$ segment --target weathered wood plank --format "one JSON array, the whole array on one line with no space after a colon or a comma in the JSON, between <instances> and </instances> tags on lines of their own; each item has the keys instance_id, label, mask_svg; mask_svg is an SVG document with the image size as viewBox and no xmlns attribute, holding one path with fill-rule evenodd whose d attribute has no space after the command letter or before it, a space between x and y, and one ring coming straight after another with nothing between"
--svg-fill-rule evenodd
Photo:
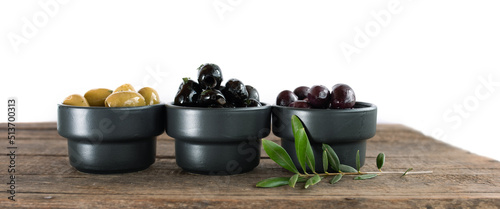
<instances>
[{"instance_id":1,"label":"weathered wood plank","mask_svg":"<svg viewBox=\"0 0 500 209\"><path fill-rule=\"evenodd\" d=\"M220 196L231 195L252 196L255 192L281 196L306 195L310 196L335 195L369 196L382 193L389 196L393 195L410 194L417 196L427 196L437 194L451 198L458 194L465 195L472 193L491 193L500 196L500 180L499 176L500 166L493 168L477 168L471 169L467 166L436 169L433 174L400 176L402 174L383 174L374 179L362 181L353 180L351 176L345 176L344 180L332 186L325 181L307 190L316 192L304 193L303 189L293 189L286 187L271 189L258 189L253 187L257 182L266 178L278 176L292 176L289 172L278 167L270 159L263 159L260 165L252 171L245 174L229 176L213 176L190 174L177 167L174 159L160 159L151 167L143 171L123 174L98 175L81 173L72 168L64 157L41 157L25 156L26 163L19 163L17 178L19 192L37 193L100 194L151 194L178 195L182 196L186 194L212 195L216 194ZM388 166L386 170L405 170L396 168L398 164L405 163L400 159L396 159L392 166ZM367 165L362 169L368 171L376 171L375 165ZM420 165L415 170L422 170L424 166Z\"/></svg>"},{"instance_id":2,"label":"weathered wood plank","mask_svg":"<svg viewBox=\"0 0 500 209\"><path fill-rule=\"evenodd\" d=\"M130 195L98 195L76 194L69 194L62 196L58 194L49 193L45 194L33 194L28 194L22 199L15 203L7 202L4 200L0 200L0 204L6 207L25 208L139 208L251 208L334 208L441 208L497 208L500 203L500 199L492 197L487 194L478 194L465 198L445 198L438 195L436 196L421 198L415 198L408 195L403 195L395 197L387 197L382 195L362 197L362 198L350 196L332 196L308 197L296 196L292 198L277 197L262 195L256 195L258 199L254 196L250 197L234 196L230 196L222 198L216 196L198 197L195 195L186 195L180 198L172 198L161 195L149 195L135 194L132 199Z\"/></svg>"},{"instance_id":3,"label":"weathered wood plank","mask_svg":"<svg viewBox=\"0 0 500 209\"><path fill-rule=\"evenodd\" d=\"M57 127L55 122L48 122L30 123L22 123L14 122L16 129L21 130L56 130ZM0 123L0 130L2 130L2 131L7 129L7 123Z\"/></svg>"}]
</instances>

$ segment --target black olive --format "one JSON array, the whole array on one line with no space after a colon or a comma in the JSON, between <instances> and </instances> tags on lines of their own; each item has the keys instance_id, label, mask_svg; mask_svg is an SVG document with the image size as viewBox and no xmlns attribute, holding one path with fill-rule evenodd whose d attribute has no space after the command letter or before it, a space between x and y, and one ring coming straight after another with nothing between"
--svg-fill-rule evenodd
<instances>
[{"instance_id":1,"label":"black olive","mask_svg":"<svg viewBox=\"0 0 500 209\"><path fill-rule=\"evenodd\" d=\"M248 98L250 99L254 99L258 101L260 101L259 95L258 91L254 87L250 85L247 85L245 86L248 93Z\"/></svg>"},{"instance_id":2,"label":"black olive","mask_svg":"<svg viewBox=\"0 0 500 209\"><path fill-rule=\"evenodd\" d=\"M201 65L198 69L198 81L202 89L214 88L217 89L221 84L223 79L221 69L216 64L212 64L208 63Z\"/></svg>"},{"instance_id":3,"label":"black olive","mask_svg":"<svg viewBox=\"0 0 500 209\"><path fill-rule=\"evenodd\" d=\"M246 107L246 102L248 98L248 93L245 86L242 82L237 79L229 79L231 80L227 81L225 87L222 92L226 98L227 102L235 104L236 107Z\"/></svg>"},{"instance_id":4,"label":"black olive","mask_svg":"<svg viewBox=\"0 0 500 209\"><path fill-rule=\"evenodd\" d=\"M204 90L201 94L199 100L199 106L206 107L224 107L225 103L226 105L226 100L224 96L219 90L213 89L207 89L209 90Z\"/></svg>"},{"instance_id":5,"label":"black olive","mask_svg":"<svg viewBox=\"0 0 500 209\"><path fill-rule=\"evenodd\" d=\"M249 99L248 99L246 103L248 104L245 106L250 107L261 107L262 105L258 100L251 98Z\"/></svg>"},{"instance_id":6,"label":"black olive","mask_svg":"<svg viewBox=\"0 0 500 209\"><path fill-rule=\"evenodd\" d=\"M188 106L197 106L197 103L202 90L199 84L196 82L187 78L183 78L183 82L180 86L178 91L174 99L174 103L175 105Z\"/></svg>"}]
</instances>

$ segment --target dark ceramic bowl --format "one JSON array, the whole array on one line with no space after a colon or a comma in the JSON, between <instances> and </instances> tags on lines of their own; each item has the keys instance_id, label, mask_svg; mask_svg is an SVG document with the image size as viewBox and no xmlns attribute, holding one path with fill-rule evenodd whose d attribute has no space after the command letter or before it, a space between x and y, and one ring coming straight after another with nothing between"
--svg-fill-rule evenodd
<instances>
[{"instance_id":1,"label":"dark ceramic bowl","mask_svg":"<svg viewBox=\"0 0 500 209\"><path fill-rule=\"evenodd\" d=\"M377 107L373 104L361 102L356 102L354 109L308 109L279 106L273 106L272 111L272 129L274 134L281 138L281 142L283 147L291 156L297 168L300 168L295 151L295 145L291 122L292 115L297 115L303 123L314 151L316 165L322 165L322 143L329 144L334 150L338 156L341 163L355 167L356 165L356 154L359 149L361 166L364 164L366 149L366 140L374 136L376 131L377 111ZM317 171L323 171L322 166L317 166Z\"/></svg>"},{"instance_id":2,"label":"dark ceramic bowl","mask_svg":"<svg viewBox=\"0 0 500 209\"><path fill-rule=\"evenodd\" d=\"M215 175L228 175L242 173L250 171L258 165L260 160L261 139L269 135L270 131L270 124L271 106L265 105L261 107L233 108L218 108L184 107L171 104L167 104L167 114L166 133L175 139L175 143L176 161L178 166L189 172L202 174Z\"/></svg>"},{"instance_id":3,"label":"dark ceramic bowl","mask_svg":"<svg viewBox=\"0 0 500 209\"><path fill-rule=\"evenodd\" d=\"M116 108L102 107L83 107L71 106L58 104L58 119L57 128L60 135L68 139L68 152L71 165L80 171L90 173L122 173L142 170L147 168L155 162L156 148L156 137L164 132L165 116L165 108L164 104L136 107L120 107Z\"/></svg>"}]
</instances>

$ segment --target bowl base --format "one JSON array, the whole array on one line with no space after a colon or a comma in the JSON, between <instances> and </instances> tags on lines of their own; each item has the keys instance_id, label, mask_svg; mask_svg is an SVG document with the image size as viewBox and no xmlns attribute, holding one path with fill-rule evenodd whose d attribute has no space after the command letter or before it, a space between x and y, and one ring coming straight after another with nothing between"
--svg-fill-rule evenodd
<instances>
[{"instance_id":1,"label":"bowl base","mask_svg":"<svg viewBox=\"0 0 500 209\"><path fill-rule=\"evenodd\" d=\"M175 152L177 165L186 171L197 174L212 175L230 175L243 173L251 171L259 164L260 156L261 140L247 140L232 142L209 143L189 141L187 140L175 139Z\"/></svg>"},{"instance_id":2,"label":"bowl base","mask_svg":"<svg viewBox=\"0 0 500 209\"><path fill-rule=\"evenodd\" d=\"M359 149L360 157L360 165L363 166L365 161L366 147L366 140L357 141L338 143L328 144L333 148L339 159L341 164L348 165L356 169L356 154ZM281 139L281 143L283 148L287 151L295 165L302 173L302 169L297 159L295 147L295 143L292 138L292 140ZM319 172L324 172L323 166L322 156L323 152L321 143L315 143L311 142L311 147L312 147L315 159L316 171ZM306 171L311 172L310 168L308 166ZM328 172L334 172L330 167Z\"/></svg>"},{"instance_id":3,"label":"bowl base","mask_svg":"<svg viewBox=\"0 0 500 209\"><path fill-rule=\"evenodd\" d=\"M122 173L138 171L146 169L155 162L156 152L156 137L150 137L148 138L142 138L135 140L130 140L94 143L93 143L88 140L74 139L68 139L68 152L71 165L81 172L101 174Z\"/></svg>"},{"instance_id":4,"label":"bowl base","mask_svg":"<svg viewBox=\"0 0 500 209\"><path fill-rule=\"evenodd\" d=\"M147 165L149 166L131 169L119 170L103 170L87 169L79 167L75 167L75 169L79 171L84 173L95 174L113 174L128 173L140 171L144 170L150 167L150 165Z\"/></svg>"}]
</instances>

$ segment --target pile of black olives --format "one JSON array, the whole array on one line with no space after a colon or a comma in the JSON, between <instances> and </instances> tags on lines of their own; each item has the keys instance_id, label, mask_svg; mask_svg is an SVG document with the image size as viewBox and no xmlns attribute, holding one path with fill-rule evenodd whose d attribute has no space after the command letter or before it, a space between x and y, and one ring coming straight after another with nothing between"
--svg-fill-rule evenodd
<instances>
[{"instance_id":1,"label":"pile of black olives","mask_svg":"<svg viewBox=\"0 0 500 209\"><path fill-rule=\"evenodd\" d=\"M334 109L344 109L353 108L356 102L355 94L352 88L345 84L337 84L332 87L331 93L326 86L320 85L315 85L311 87L301 86L296 88L293 92L289 90L285 90L279 93L277 97L276 105L281 106L286 106L298 108L310 108L325 109L329 108Z\"/></svg>"},{"instance_id":2,"label":"pile of black olives","mask_svg":"<svg viewBox=\"0 0 500 209\"><path fill-rule=\"evenodd\" d=\"M180 86L174 100L175 105L195 107L207 107L218 108L227 107L231 108L240 107L257 107L262 106L259 100L259 93L255 88L249 85L244 85L239 79L231 79L227 81L225 85L222 85L223 77L220 67L215 64L208 63L201 65L198 69L198 77L197 82L188 78L183 78L183 82Z\"/></svg>"}]
</instances>

